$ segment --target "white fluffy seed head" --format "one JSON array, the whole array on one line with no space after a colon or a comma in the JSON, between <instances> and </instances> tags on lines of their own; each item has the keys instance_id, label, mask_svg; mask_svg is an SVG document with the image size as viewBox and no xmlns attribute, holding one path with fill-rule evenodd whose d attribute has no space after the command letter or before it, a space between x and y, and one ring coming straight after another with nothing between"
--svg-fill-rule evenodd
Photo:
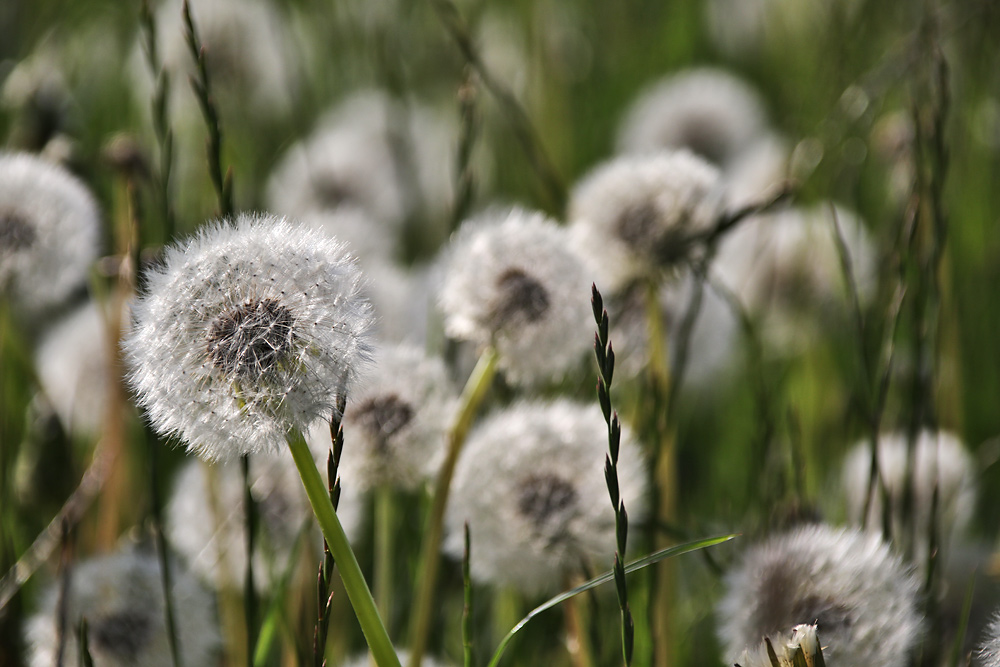
<instances>
[{"instance_id":1,"label":"white fluffy seed head","mask_svg":"<svg viewBox=\"0 0 1000 667\"><path fill-rule=\"evenodd\" d=\"M109 354L111 343L107 329L106 315L96 302L90 301L65 317L46 333L35 354L38 377L44 392L67 432L89 438L95 437L99 434L105 413L109 388Z\"/></svg>"},{"instance_id":2,"label":"white fluffy seed head","mask_svg":"<svg viewBox=\"0 0 1000 667\"><path fill-rule=\"evenodd\" d=\"M458 339L471 341L480 346L495 343L500 366L511 381L520 384L531 384L559 378L580 361L591 347L593 332L592 312L589 303L591 281L579 256L570 250L567 230L540 213L514 209L508 212L493 212L466 223L451 241L444 257L446 267L440 298L447 335Z\"/></svg>"},{"instance_id":3,"label":"white fluffy seed head","mask_svg":"<svg viewBox=\"0 0 1000 667\"><path fill-rule=\"evenodd\" d=\"M371 305L360 296L361 274L341 244L317 231L268 215L240 215L234 224L214 223L184 244L168 249L162 268L149 273L145 293L133 306L133 325L123 343L131 383L152 424L160 433L180 437L194 453L209 460L280 449L290 428L305 432L317 420L328 419L369 354L368 333L372 323Z\"/></svg>"},{"instance_id":4,"label":"white fluffy seed head","mask_svg":"<svg viewBox=\"0 0 1000 667\"><path fill-rule=\"evenodd\" d=\"M444 455L446 433L451 424L457 404L457 393L452 386L445 363L437 358L429 358L418 348L408 345L380 347L376 352L374 371L361 381L350 397L343 420L345 442L342 463L343 477L365 489L387 485L404 489L415 489L435 475Z\"/></svg>"},{"instance_id":5,"label":"white fluffy seed head","mask_svg":"<svg viewBox=\"0 0 1000 667\"><path fill-rule=\"evenodd\" d=\"M592 265L606 289L616 290L632 279L641 278L672 267L687 256L690 246L685 242L691 234L708 231L721 213L721 176L717 169L685 149L652 155L619 157L596 167L573 188L568 214L577 247Z\"/></svg>"},{"instance_id":6,"label":"white fluffy seed head","mask_svg":"<svg viewBox=\"0 0 1000 667\"><path fill-rule=\"evenodd\" d=\"M829 664L901 666L908 664L909 653L920 636L923 623L918 611L919 581L876 535L867 535L855 530L813 525L772 537L750 548L739 564L726 575L726 592L717 609L719 620L718 635L728 657L735 658L748 646L756 646L763 638L803 623L815 624Z\"/></svg>"},{"instance_id":7,"label":"white fluffy seed head","mask_svg":"<svg viewBox=\"0 0 1000 667\"><path fill-rule=\"evenodd\" d=\"M451 173L454 157L450 149L451 139L457 131L454 120L422 105L411 103L404 105L380 90L355 92L329 111L311 134L288 150L275 169L267 185L267 196L270 207L281 214L302 217L312 212L351 208L358 209L379 227L371 232L395 242L406 219L423 206L430 220L445 220L453 198ZM421 233L433 235L438 243L445 231L424 227Z\"/></svg>"},{"instance_id":8,"label":"white fluffy seed head","mask_svg":"<svg viewBox=\"0 0 1000 667\"><path fill-rule=\"evenodd\" d=\"M87 620L89 649L95 665L107 667L173 667L166 625L160 565L156 556L136 551L118 553L75 564L70 571L70 584L65 602L66 616L63 665L75 665L78 660L77 630L83 617ZM186 571L172 566L172 604L182 662L188 667L208 667L217 664L221 644L213 597ZM29 620L26 630L30 667L50 667L56 663L56 656L60 642L57 615L58 611L59 585L52 585L44 597L41 610Z\"/></svg>"},{"instance_id":9,"label":"white fluffy seed head","mask_svg":"<svg viewBox=\"0 0 1000 667\"><path fill-rule=\"evenodd\" d=\"M0 295L9 299L20 311L33 315L59 305L76 290L84 287L91 266L98 256L100 244L100 218L97 205L87 188L65 169L28 154L14 153L0 153Z\"/></svg>"},{"instance_id":10,"label":"white fluffy seed head","mask_svg":"<svg viewBox=\"0 0 1000 667\"><path fill-rule=\"evenodd\" d=\"M817 318L847 306L847 288L837 247L833 217L835 212L847 246L862 306L874 296L877 284L878 264L877 250L862 221L844 208L821 204L809 209L794 209L746 220L724 237L713 265L713 270L723 283L737 294L748 310L763 317L763 335L775 348L801 345L818 332Z\"/></svg>"},{"instance_id":11,"label":"white fluffy seed head","mask_svg":"<svg viewBox=\"0 0 1000 667\"><path fill-rule=\"evenodd\" d=\"M192 459L178 473L165 513L166 534L170 543L200 578L215 588L237 590L242 586L246 565L246 545L243 474L240 465L234 462L214 464ZM313 516L294 462L289 452L284 451L275 457L252 457L250 463L250 485L258 517L259 532L253 560L256 588L265 592L285 574L291 556L300 540L308 548L321 549L321 537L315 527ZM343 483L337 514L349 538L356 537L361 521L361 501L353 479ZM324 425L311 434L311 447L319 469L325 471L330 439L329 428Z\"/></svg>"},{"instance_id":12,"label":"white fluffy seed head","mask_svg":"<svg viewBox=\"0 0 1000 667\"><path fill-rule=\"evenodd\" d=\"M653 153L666 149L687 149L720 168L726 168L765 131L766 115L760 96L750 85L727 71L713 68L694 68L677 73L657 81L642 92L626 113L619 129L617 144L619 152L635 154Z\"/></svg>"},{"instance_id":13,"label":"white fluffy seed head","mask_svg":"<svg viewBox=\"0 0 1000 667\"><path fill-rule=\"evenodd\" d=\"M275 117L291 110L298 90L298 70L293 61L295 50L285 19L271 0L202 0L189 5L199 37L203 45L213 92L226 107L264 117ZM174 84L171 89L172 114L186 127L200 121L200 109L190 86L181 85L196 68L186 40L181 0L167 0L156 9L157 43L164 68L172 74ZM150 76L141 37L133 55L132 69L137 83L137 93L144 93L143 106L147 104Z\"/></svg>"},{"instance_id":14,"label":"white fluffy seed head","mask_svg":"<svg viewBox=\"0 0 1000 667\"><path fill-rule=\"evenodd\" d=\"M489 417L471 433L456 470L446 519L448 534L444 546L451 555L460 559L464 546L464 523L469 523L472 550L471 573L475 579L536 594L559 589L585 562L599 569L609 564L615 551L615 518L606 486L604 464L608 446L607 427L598 406L559 400L549 403L520 402ZM645 514L646 471L640 452L628 429L623 429L618 468L622 500L634 526Z\"/></svg>"},{"instance_id":15,"label":"white fluffy seed head","mask_svg":"<svg viewBox=\"0 0 1000 667\"><path fill-rule=\"evenodd\" d=\"M937 539L945 554L966 532L973 516L976 502L976 467L972 457L958 438L952 433L923 431L919 433L915 442L913 501L912 519L915 530L914 552L918 562L925 562L928 556L930 519L937 491L936 525ZM893 535L906 535L902 509L907 467L908 439L904 433L892 433L881 436L878 445L878 468L893 509L892 523ZM861 525L868 492L871 467L871 450L868 441L857 443L845 459L842 475L849 520L856 525ZM881 493L876 485L870 504L867 524L870 530L881 532L883 511Z\"/></svg>"},{"instance_id":16,"label":"white fluffy seed head","mask_svg":"<svg viewBox=\"0 0 1000 667\"><path fill-rule=\"evenodd\" d=\"M992 619L989 623L985 631L980 645L975 654L975 659L974 664L978 667L1000 667L1000 613L995 613Z\"/></svg>"}]
</instances>

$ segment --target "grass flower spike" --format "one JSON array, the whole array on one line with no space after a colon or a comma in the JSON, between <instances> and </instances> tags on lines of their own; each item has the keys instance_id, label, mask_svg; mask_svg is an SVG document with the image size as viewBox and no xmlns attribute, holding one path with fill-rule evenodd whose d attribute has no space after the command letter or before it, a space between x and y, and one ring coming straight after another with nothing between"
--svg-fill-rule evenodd
<instances>
[{"instance_id":1,"label":"grass flower spike","mask_svg":"<svg viewBox=\"0 0 1000 667\"><path fill-rule=\"evenodd\" d=\"M512 586L529 593L550 592L566 583L566 577L585 562L601 568L609 564L615 547L615 514L607 498L604 464L607 448L607 428L599 407L560 400L550 403L519 403L487 419L471 434L457 469L447 520L446 550L460 558L464 548L463 524L468 521L473 544L471 569L474 579ZM641 523L645 505L646 475L640 453L629 432L622 433L618 467L621 497L633 522Z\"/></svg>"},{"instance_id":2,"label":"grass flower spike","mask_svg":"<svg viewBox=\"0 0 1000 667\"><path fill-rule=\"evenodd\" d=\"M590 348L589 280L581 259L569 249L567 231L541 214L521 209L514 209L505 213L492 213L466 224L452 241L446 259L447 268L440 298L447 334L457 339L473 341L480 346L495 345L499 358L499 366L510 380L519 384L532 384L558 378L583 358Z\"/></svg>"},{"instance_id":3,"label":"grass flower spike","mask_svg":"<svg viewBox=\"0 0 1000 667\"><path fill-rule=\"evenodd\" d=\"M63 665L78 665L76 630L84 617L87 622L89 651L96 665L103 667L173 667L166 626L159 560L136 549L80 563L72 567L65 605L66 610ZM207 667L218 664L218 654L221 644L212 595L200 586L191 574L172 566L174 616L177 620L177 637L183 664L187 667ZM30 667L50 667L57 664L58 638L58 586L49 590L42 609L30 620L26 629L26 639L31 648Z\"/></svg>"},{"instance_id":4,"label":"grass flower spike","mask_svg":"<svg viewBox=\"0 0 1000 667\"><path fill-rule=\"evenodd\" d=\"M923 622L918 612L919 582L878 536L864 534L855 530L816 525L801 527L785 534L775 536L751 548L737 567L726 576L726 593L718 607L720 640L727 655L734 659L746 648L758 645L765 637L784 632L801 623L815 624L830 664L902 667L908 664L910 651L920 636Z\"/></svg>"},{"instance_id":5,"label":"grass flower spike","mask_svg":"<svg viewBox=\"0 0 1000 667\"><path fill-rule=\"evenodd\" d=\"M240 215L235 224L215 223L186 243L167 251L163 267L147 277L147 290L133 308L133 327L123 345L131 368L130 381L157 431L180 437L199 457L223 460L247 453L278 450L290 430L305 431L316 421L329 416L369 352L366 334L372 323L370 304L359 296L361 277L352 259L339 243L319 233L271 216Z\"/></svg>"},{"instance_id":6,"label":"grass flower spike","mask_svg":"<svg viewBox=\"0 0 1000 667\"><path fill-rule=\"evenodd\" d=\"M27 154L0 153L0 295L9 296L13 304L26 312L35 313L59 305L76 290L85 286L90 267L99 254L100 218L96 202L83 184L63 168Z\"/></svg>"}]
</instances>

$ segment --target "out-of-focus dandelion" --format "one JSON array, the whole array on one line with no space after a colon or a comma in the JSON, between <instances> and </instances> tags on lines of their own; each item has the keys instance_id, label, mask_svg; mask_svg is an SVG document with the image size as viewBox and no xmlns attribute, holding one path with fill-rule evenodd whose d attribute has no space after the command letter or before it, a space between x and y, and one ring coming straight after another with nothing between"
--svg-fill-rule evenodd
<instances>
[{"instance_id":1,"label":"out-of-focus dandelion","mask_svg":"<svg viewBox=\"0 0 1000 667\"><path fill-rule=\"evenodd\" d=\"M78 665L77 629L82 618L87 620L89 650L96 665L111 667L173 667L165 614L165 607L159 560L155 556L135 550L121 552L72 565L70 584L63 605L65 609L64 636L59 638L59 587L51 587L44 598L41 610L28 621L25 634L30 650L29 666L34 667L50 667L56 663L59 643L64 646L62 665ZM221 643L212 595L204 589L188 571L171 566L173 588L171 594L180 659L186 667L207 667L217 664Z\"/></svg>"},{"instance_id":2,"label":"out-of-focus dandelion","mask_svg":"<svg viewBox=\"0 0 1000 667\"><path fill-rule=\"evenodd\" d=\"M457 392L453 389L443 360L428 358L420 349L409 346L392 346L378 349L375 357L376 363L374 370L353 393L344 415L343 425L346 443L341 464L344 478L364 489L385 485L405 489L415 489L435 475L443 457L447 430L450 426L457 406Z\"/></svg>"},{"instance_id":3,"label":"out-of-focus dandelion","mask_svg":"<svg viewBox=\"0 0 1000 667\"><path fill-rule=\"evenodd\" d=\"M376 317L375 332L380 340L391 342L404 342L421 345L427 340L429 315L435 308L435 288L440 266L403 268L393 263L384 261L370 261L363 264L367 281L362 290L373 305Z\"/></svg>"},{"instance_id":4,"label":"out-of-focus dandelion","mask_svg":"<svg viewBox=\"0 0 1000 667\"><path fill-rule=\"evenodd\" d=\"M654 277L664 270L669 270L689 255L691 235L709 232L721 213L722 182L720 171L686 149L647 156L617 158L594 169L573 188L568 214L577 246L598 273L599 280L609 290L617 290L633 279Z\"/></svg>"},{"instance_id":5,"label":"out-of-focus dandelion","mask_svg":"<svg viewBox=\"0 0 1000 667\"><path fill-rule=\"evenodd\" d=\"M213 91L223 98L223 104L258 116L271 117L289 111L296 100L299 70L294 65L295 48L286 26L286 20L270 0L201 0L189 4L205 53ZM156 11L157 42L164 68L174 79L172 109L181 125L190 126L202 122L195 98L186 82L186 73L195 71L182 24L182 0L170 0L160 4ZM139 84L135 87L143 107L147 106L151 87L148 69L137 45L133 59L133 75Z\"/></svg>"},{"instance_id":6,"label":"out-of-focus dandelion","mask_svg":"<svg viewBox=\"0 0 1000 667\"><path fill-rule=\"evenodd\" d=\"M626 153L654 153L667 149L687 149L721 169L726 169L766 132L766 114L760 97L752 87L734 75L724 70L711 68L695 68L674 74L654 83L641 93L626 113L618 132L618 151Z\"/></svg>"},{"instance_id":7,"label":"out-of-focus dandelion","mask_svg":"<svg viewBox=\"0 0 1000 667\"><path fill-rule=\"evenodd\" d=\"M812 524L770 538L748 550L740 563L726 575L726 593L718 605L719 637L727 655L734 659L748 646L756 646L764 637L783 632L800 623L815 624L824 645L824 653L831 664L901 667L908 664L909 654L921 634L922 619L918 610L919 581L879 537L854 530Z\"/></svg>"},{"instance_id":8,"label":"out-of-focus dandelion","mask_svg":"<svg viewBox=\"0 0 1000 667\"><path fill-rule=\"evenodd\" d=\"M862 221L844 208L818 205L809 209L794 209L749 219L725 236L713 265L713 270L723 283L737 295L750 312L762 316L762 333L775 347L800 345L820 328L816 317L846 311L849 301L836 240L836 233L832 215L836 215L851 259L852 269L862 306L869 302L876 290L878 269L876 249Z\"/></svg>"},{"instance_id":9,"label":"out-of-focus dandelion","mask_svg":"<svg viewBox=\"0 0 1000 667\"><path fill-rule=\"evenodd\" d=\"M45 395L67 432L93 438L99 433L105 413L109 386L109 350L111 345L104 312L96 302L90 301L65 317L46 333L35 354L37 374Z\"/></svg>"},{"instance_id":10,"label":"out-of-focus dandelion","mask_svg":"<svg viewBox=\"0 0 1000 667\"><path fill-rule=\"evenodd\" d=\"M379 91L365 91L353 94L325 115L312 134L290 148L273 171L267 186L267 199L272 210L285 215L304 216L312 212L351 208L361 209L379 228L371 232L396 240L405 221L415 213L418 204L426 206L434 219L444 218L453 198L452 187L453 154L448 149L456 132L449 120L422 106L404 105Z\"/></svg>"},{"instance_id":11,"label":"out-of-focus dandelion","mask_svg":"<svg viewBox=\"0 0 1000 667\"><path fill-rule=\"evenodd\" d=\"M446 250L446 266L440 298L447 334L458 339L471 341L482 347L493 344L499 356L498 365L512 382L523 384L532 384L559 378L583 358L591 346L589 292L590 283L582 259L570 250L568 231L540 213L514 209L508 212L493 212L463 225Z\"/></svg>"},{"instance_id":12,"label":"out-of-focus dandelion","mask_svg":"<svg viewBox=\"0 0 1000 667\"><path fill-rule=\"evenodd\" d=\"M447 516L448 535L444 546L451 555L460 557L464 548L463 525L469 523L472 543L471 573L478 580L510 586L531 594L550 591L565 584L567 578L585 563L600 567L608 564L615 542L615 517L606 495L604 463L607 447L607 428L597 405L580 405L564 399L549 403L520 402L486 419L470 435L457 469ZM645 507L646 473L640 453L628 430L622 433L618 469L622 499L633 522L641 522Z\"/></svg>"},{"instance_id":13,"label":"out-of-focus dandelion","mask_svg":"<svg viewBox=\"0 0 1000 667\"><path fill-rule=\"evenodd\" d=\"M100 242L100 218L97 205L87 188L77 179L64 169L27 154L0 153L0 293L9 299L18 310L31 315L37 315L64 302L71 294L85 286L89 269L98 256Z\"/></svg>"},{"instance_id":14,"label":"out-of-focus dandelion","mask_svg":"<svg viewBox=\"0 0 1000 667\"><path fill-rule=\"evenodd\" d=\"M353 658L344 663L344 667L368 667L371 663L369 654L364 654ZM425 656L420 663L426 667L446 667L447 663ZM396 651L402 665L407 665L410 661L410 652L405 649L400 649Z\"/></svg>"},{"instance_id":15,"label":"out-of-focus dandelion","mask_svg":"<svg viewBox=\"0 0 1000 667\"><path fill-rule=\"evenodd\" d=\"M191 240L167 251L163 266L147 275L147 290L133 308L133 325L123 344L131 370L130 381L156 430L178 436L201 458L224 459L248 453L278 450L291 429L304 432L319 419L328 418L368 354L367 332L372 322L370 305L359 295L361 275L343 245L320 233L272 216L240 215L234 224L214 223Z\"/></svg>"},{"instance_id":16,"label":"out-of-focus dandelion","mask_svg":"<svg viewBox=\"0 0 1000 667\"><path fill-rule=\"evenodd\" d=\"M945 547L951 546L965 534L973 515L976 502L976 469L972 456L952 433L923 431L916 437L913 466L913 507L909 525L913 530L913 545L916 562L925 562L928 556L931 513L936 510L935 529L938 542ZM878 443L878 469L892 508L892 533L900 540L904 536L903 498L907 472L908 442L905 433L894 433L881 436ZM842 475L849 519L853 523L861 525L869 487L872 454L869 444L862 441L854 447L845 459ZM868 506L867 526L871 531L882 532L883 502L877 485Z\"/></svg>"},{"instance_id":17,"label":"out-of-focus dandelion","mask_svg":"<svg viewBox=\"0 0 1000 667\"><path fill-rule=\"evenodd\" d=\"M178 474L170 500L166 508L165 526L169 542L203 580L219 588L236 588L243 585L242 575L246 570L246 526L243 504L245 488L240 466L234 463L213 464L210 469L203 461L191 460ZM259 521L261 538L252 562L256 588L263 592L282 578L297 541L301 538L305 548L317 550L319 535L311 525L312 513L293 461L287 451L274 458L258 457L251 460L250 489ZM357 487L353 480L347 480L343 485L337 515L349 537L356 536L362 518L362 509ZM314 457L325 465L326 453L318 446L313 446ZM329 429L325 426L314 430L325 432L327 450L329 446Z\"/></svg>"}]
</instances>

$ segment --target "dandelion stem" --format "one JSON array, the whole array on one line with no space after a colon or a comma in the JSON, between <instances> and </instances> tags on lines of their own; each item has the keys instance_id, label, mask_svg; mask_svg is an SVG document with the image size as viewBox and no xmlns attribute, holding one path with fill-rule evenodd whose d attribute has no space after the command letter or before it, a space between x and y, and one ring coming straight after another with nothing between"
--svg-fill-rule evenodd
<instances>
[{"instance_id":1,"label":"dandelion stem","mask_svg":"<svg viewBox=\"0 0 1000 667\"><path fill-rule=\"evenodd\" d=\"M255 545L255 505L251 490L250 460L248 455L243 455L240 459L243 485L244 523L246 555L246 562L244 574L244 608L246 628L247 654L248 664L252 667L257 635L256 625L257 617L257 601L254 580L253 557Z\"/></svg>"},{"instance_id":2,"label":"dandelion stem","mask_svg":"<svg viewBox=\"0 0 1000 667\"><path fill-rule=\"evenodd\" d=\"M291 430L286 439L311 505L327 544L338 568L348 596L371 651L379 667L401 667L395 651L389 638L357 560L331 502L328 488L323 482L304 437L296 430Z\"/></svg>"},{"instance_id":3,"label":"dandelion stem","mask_svg":"<svg viewBox=\"0 0 1000 667\"><path fill-rule=\"evenodd\" d=\"M473 667L472 610L473 596L470 570L471 550L471 543L468 522L464 526L464 548L462 568L463 576L464 601L462 623L463 655L463 667Z\"/></svg>"},{"instance_id":4,"label":"dandelion stem","mask_svg":"<svg viewBox=\"0 0 1000 667\"><path fill-rule=\"evenodd\" d=\"M490 346L481 355L462 393L459 413L448 435L448 449L445 460L437 477L431 511L424 535L424 540L418 588L410 629L411 647L409 667L419 667L426 648L432 615L436 580L440 557L440 547L443 531L444 515L456 463L477 409L485 396L496 370L497 356L495 348Z\"/></svg>"},{"instance_id":5,"label":"dandelion stem","mask_svg":"<svg viewBox=\"0 0 1000 667\"><path fill-rule=\"evenodd\" d=\"M384 483L375 492L375 558L374 591L376 602L380 613L387 623L391 623L391 610L394 575L394 500L392 487Z\"/></svg>"}]
</instances>

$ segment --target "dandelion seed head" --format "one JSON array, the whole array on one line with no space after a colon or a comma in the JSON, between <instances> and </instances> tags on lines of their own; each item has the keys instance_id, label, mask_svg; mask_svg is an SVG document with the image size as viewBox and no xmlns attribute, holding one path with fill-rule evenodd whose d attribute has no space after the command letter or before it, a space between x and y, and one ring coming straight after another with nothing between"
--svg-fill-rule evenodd
<instances>
[{"instance_id":1,"label":"dandelion seed head","mask_svg":"<svg viewBox=\"0 0 1000 667\"><path fill-rule=\"evenodd\" d=\"M607 492L603 469L607 448L607 428L599 408L562 399L550 403L521 401L485 419L470 435L456 470L446 520L448 533L444 546L451 555L460 558L464 548L463 525L469 523L472 546L471 573L476 580L516 588L528 594L544 593L560 587L585 563L598 569L609 563L615 548L615 517ZM645 512L646 475L640 451L627 427L622 435L618 469L622 496L631 521L641 522Z\"/></svg>"},{"instance_id":2,"label":"dandelion seed head","mask_svg":"<svg viewBox=\"0 0 1000 667\"><path fill-rule=\"evenodd\" d=\"M739 225L723 239L712 267L721 282L734 292L750 312L763 315L762 334L773 347L794 349L808 342L813 335L819 333L817 317L829 317L847 307L847 290L837 245L831 207L827 204L808 209L794 209L752 218ZM875 294L878 272L878 256L876 248L862 221L848 210L838 206L834 210L846 243L861 304L867 304Z\"/></svg>"},{"instance_id":3,"label":"dandelion seed head","mask_svg":"<svg viewBox=\"0 0 1000 667\"><path fill-rule=\"evenodd\" d=\"M186 560L193 572L213 588L239 590L246 570L246 544L244 499L245 487L241 466L234 462L210 464L199 460L190 460L177 474L165 513L165 531L170 544ZM252 457L250 461L250 488L259 520L259 535L253 559L255 588L266 592L284 575L298 541L302 540L309 548L321 548L321 536L315 527L312 512L290 452L284 451L275 457ZM352 480L344 478L337 514L350 540L357 539L362 517L362 505L357 486ZM310 448L319 468L325 470L330 441L329 428L325 424L314 429L309 438Z\"/></svg>"},{"instance_id":4,"label":"dandelion seed head","mask_svg":"<svg viewBox=\"0 0 1000 667\"><path fill-rule=\"evenodd\" d=\"M89 269L99 254L100 218L96 203L87 188L65 169L28 154L16 153L0 153L0 294L8 295L19 311L34 315L61 304L74 292L85 285Z\"/></svg>"},{"instance_id":5,"label":"dandelion seed head","mask_svg":"<svg viewBox=\"0 0 1000 667\"><path fill-rule=\"evenodd\" d=\"M852 665L877 664L889 667L907 665L908 654L921 634L922 622L918 609L919 581L877 536L820 525L802 527L771 538L750 548L741 561L726 577L726 593L718 605L719 636L728 656L736 656L748 646L755 646L766 636L782 632L802 623L815 624L824 644L828 662Z\"/></svg>"},{"instance_id":6,"label":"dandelion seed head","mask_svg":"<svg viewBox=\"0 0 1000 667\"><path fill-rule=\"evenodd\" d=\"M619 128L617 144L619 152L632 154L653 153L666 149L688 149L705 160L723 169L751 146L753 141L766 130L766 114L760 96L749 84L725 70L710 68L695 68L674 74L652 84L641 93L626 113Z\"/></svg>"},{"instance_id":7,"label":"dandelion seed head","mask_svg":"<svg viewBox=\"0 0 1000 667\"><path fill-rule=\"evenodd\" d=\"M574 187L569 205L569 216L576 245L597 271L601 282L610 290L619 289L631 280L666 269L685 258L690 250L686 242L690 234L707 231L721 212L721 175L717 169L686 150L651 155L619 157L595 168Z\"/></svg>"},{"instance_id":8,"label":"dandelion seed head","mask_svg":"<svg viewBox=\"0 0 1000 667\"><path fill-rule=\"evenodd\" d=\"M77 631L82 617L87 619L89 648L95 665L118 667L141 665L151 667L169 667L173 664L166 627L160 565L156 557L137 550L129 550L75 564L70 571L70 584L65 602L66 618L63 664L77 664ZM188 571L172 564L172 601L182 662L191 667L207 667L216 663L221 644L212 595L200 585ZM59 641L57 625L59 586L52 586L44 596L41 609L26 625L26 639L30 649L28 664L32 667L49 667L55 663Z\"/></svg>"},{"instance_id":9,"label":"dandelion seed head","mask_svg":"<svg viewBox=\"0 0 1000 667\"><path fill-rule=\"evenodd\" d=\"M581 258L569 248L568 232L542 214L519 209L506 212L493 211L464 225L452 240L444 258L444 275L440 296L447 335L481 345L495 344L499 357L499 364L511 381L520 384L530 384L558 378L584 357L592 342L592 318L589 302L589 278Z\"/></svg>"},{"instance_id":10,"label":"dandelion seed head","mask_svg":"<svg viewBox=\"0 0 1000 667\"><path fill-rule=\"evenodd\" d=\"M936 512L937 539L942 552L938 554L939 560L966 533L972 519L976 503L976 467L972 456L953 433L922 431L916 438L915 446L912 520L916 527L914 547L917 562L926 563L929 546L928 530L932 511ZM905 485L909 444L905 433L890 433L880 437L878 445L879 473L893 509L893 534L902 535L905 528L901 507ZM861 525L869 487L871 448L867 442L859 442L845 457L842 475L849 520L856 525ZM873 530L881 532L883 509L881 494L876 486L870 503L867 525Z\"/></svg>"},{"instance_id":11,"label":"dandelion seed head","mask_svg":"<svg viewBox=\"0 0 1000 667\"><path fill-rule=\"evenodd\" d=\"M131 370L129 379L156 430L177 436L203 458L220 459L281 448L289 428L306 432L315 421L328 418L336 406L337 396L343 394L369 356L368 332L372 323L371 305L360 296L361 276L352 259L340 243L312 229L267 215L240 215L235 224L215 223L186 243L168 250L162 267L150 273L145 293L133 307L133 325L122 346Z\"/></svg>"},{"instance_id":12,"label":"dandelion seed head","mask_svg":"<svg viewBox=\"0 0 1000 667\"><path fill-rule=\"evenodd\" d=\"M984 633L978 649L975 653L975 657L974 664L980 667L1000 667L1000 614L994 613Z\"/></svg>"},{"instance_id":13,"label":"dandelion seed head","mask_svg":"<svg viewBox=\"0 0 1000 667\"><path fill-rule=\"evenodd\" d=\"M442 359L428 357L417 347L408 344L383 346L377 350L373 370L352 393L344 417L345 444L342 462L344 479L349 479L363 490L384 485L414 490L435 475L443 457L446 433L451 424L457 404L457 393L453 387Z\"/></svg>"},{"instance_id":14,"label":"dandelion seed head","mask_svg":"<svg viewBox=\"0 0 1000 667\"><path fill-rule=\"evenodd\" d=\"M91 438L98 436L102 424L109 387L109 343L105 314L98 303L90 301L66 316L45 333L35 354L36 368L41 387L67 432Z\"/></svg>"}]
</instances>

